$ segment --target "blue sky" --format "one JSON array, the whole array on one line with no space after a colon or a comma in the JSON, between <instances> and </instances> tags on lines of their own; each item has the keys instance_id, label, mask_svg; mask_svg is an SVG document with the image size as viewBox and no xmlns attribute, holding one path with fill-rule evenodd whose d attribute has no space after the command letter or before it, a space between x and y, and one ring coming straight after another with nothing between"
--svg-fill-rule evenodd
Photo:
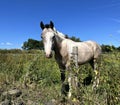
<instances>
[{"instance_id":1,"label":"blue sky","mask_svg":"<svg viewBox=\"0 0 120 105\"><path fill-rule=\"evenodd\" d=\"M49 23L50 20L52 20L57 30L61 32L70 36L74 36L81 39L83 41L89 40L93 40L99 43L100 44L107 44L112 45L112 44L117 47L120 46L120 0L0 0L0 48L6 49L17 48L21 48L21 46L23 42L28 40L28 38L32 38L37 40L41 40L40 38L41 30L39 26L40 21L42 21L45 23Z\"/></svg>"}]
</instances>

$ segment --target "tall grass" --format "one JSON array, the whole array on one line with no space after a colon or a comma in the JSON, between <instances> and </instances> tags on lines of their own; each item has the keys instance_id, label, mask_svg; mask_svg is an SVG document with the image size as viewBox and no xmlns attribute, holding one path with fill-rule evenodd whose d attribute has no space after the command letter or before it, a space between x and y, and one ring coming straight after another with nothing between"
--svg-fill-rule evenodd
<instances>
[{"instance_id":1,"label":"tall grass","mask_svg":"<svg viewBox=\"0 0 120 105\"><path fill-rule=\"evenodd\" d=\"M6 91L12 88L17 88L22 89L23 93L20 99L17 100L22 100L23 102L27 104L29 99L32 103L36 102L37 105L41 104L41 105L46 103L53 99L57 100L56 105L60 104L60 93L61 89L60 72L58 66L55 61L54 58L50 59L46 59L42 51L39 51L39 53L30 54L25 52L22 52L18 54L0 54L0 93L1 97L0 99L1 101L6 99L7 97L2 98L2 92ZM79 86L76 92L75 90L73 96L73 100L75 98L77 101L68 100L67 103L68 105L72 105L72 103L74 103L74 105L80 104L78 105L120 105L120 56L120 52L113 52L115 53L103 54L102 56L100 61L99 59L99 65L98 63L100 74L100 82L99 86L96 91L96 92L92 91L92 83L89 85L85 85L83 84L84 78L86 78L89 74L90 72L93 76L94 74L89 64L82 65L79 69L79 73L78 78L79 76L80 88Z\"/></svg>"}]
</instances>

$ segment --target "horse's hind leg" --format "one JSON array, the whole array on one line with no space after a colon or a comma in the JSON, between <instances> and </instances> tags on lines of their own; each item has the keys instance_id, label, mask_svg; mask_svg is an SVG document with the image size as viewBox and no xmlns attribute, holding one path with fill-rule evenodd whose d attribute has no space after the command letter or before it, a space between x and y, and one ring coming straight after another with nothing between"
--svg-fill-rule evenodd
<instances>
[{"instance_id":1,"label":"horse's hind leg","mask_svg":"<svg viewBox=\"0 0 120 105\"><path fill-rule=\"evenodd\" d=\"M91 61L89 62L91 66L93 69L94 71L94 59L91 59L93 60L89 60Z\"/></svg>"}]
</instances>

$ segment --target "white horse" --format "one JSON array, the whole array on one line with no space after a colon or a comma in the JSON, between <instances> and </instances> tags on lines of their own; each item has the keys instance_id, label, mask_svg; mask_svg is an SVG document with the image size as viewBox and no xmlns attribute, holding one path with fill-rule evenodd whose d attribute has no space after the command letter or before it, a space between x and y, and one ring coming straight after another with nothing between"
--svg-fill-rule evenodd
<instances>
[{"instance_id":1,"label":"white horse","mask_svg":"<svg viewBox=\"0 0 120 105\"><path fill-rule=\"evenodd\" d=\"M70 66L71 58L72 54L70 53L72 53L72 49L73 47L77 47L78 49L78 65L79 65L89 62L94 70L96 70L96 61L100 55L101 53L101 47L95 42L91 41L79 42L75 42L67 38L66 37L65 35L55 30L54 25L52 21L50 21L50 24L45 24L45 26L41 20L40 26L42 30L41 38L42 38L44 46L45 54L47 58L51 58L52 56L52 49L55 53L55 58L59 66L61 73L61 80L63 84L65 80L65 74L66 68L67 70ZM71 80L71 77L69 77L68 80L69 86L70 86L71 83L70 84ZM93 86L98 85L99 81L98 79L96 84L94 81ZM68 96L71 97L71 93L69 90ZM70 89L71 87L69 87Z\"/></svg>"}]
</instances>

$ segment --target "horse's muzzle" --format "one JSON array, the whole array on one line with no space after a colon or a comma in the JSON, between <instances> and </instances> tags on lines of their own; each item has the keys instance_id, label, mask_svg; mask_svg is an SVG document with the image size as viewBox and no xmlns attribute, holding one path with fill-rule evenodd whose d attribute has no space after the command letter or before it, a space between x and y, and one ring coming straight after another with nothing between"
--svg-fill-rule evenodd
<instances>
[{"instance_id":1,"label":"horse's muzzle","mask_svg":"<svg viewBox=\"0 0 120 105\"><path fill-rule=\"evenodd\" d=\"M46 54L46 58L52 58L52 53L48 54Z\"/></svg>"}]
</instances>

